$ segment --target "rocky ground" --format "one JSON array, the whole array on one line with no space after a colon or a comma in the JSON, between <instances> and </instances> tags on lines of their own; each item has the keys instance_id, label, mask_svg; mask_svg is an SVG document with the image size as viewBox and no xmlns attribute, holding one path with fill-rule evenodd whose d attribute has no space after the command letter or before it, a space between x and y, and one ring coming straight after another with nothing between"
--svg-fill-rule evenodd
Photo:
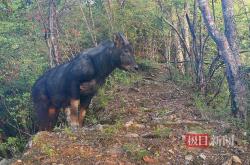
<instances>
[{"instance_id":1,"label":"rocky ground","mask_svg":"<svg viewBox=\"0 0 250 165\"><path fill-rule=\"evenodd\" d=\"M58 128L51 132L40 132L35 135L29 143L26 151L21 157L12 161L12 165L17 165L22 164L26 165L33 164L83 165L94 164L106 165L152 164L222 164L226 165L237 164L250 164L250 154L249 145L246 140L245 132L227 122L210 119L195 107L194 100L191 94L191 90L185 90L170 81L166 80L165 70L164 65L149 71L140 71L139 75L141 78L134 82L128 85L117 85L105 93L106 102L105 109L99 109L94 113L90 113L87 117L88 121L86 122L85 127L75 132L68 128ZM224 140L220 145L218 140L204 148L194 147L188 147L185 142L185 134L189 132L194 133L208 133L211 139L214 136L223 136ZM94 101L92 108L94 110L98 101ZM95 114L95 118L91 117ZM233 134L236 137L232 138Z\"/></svg>"}]
</instances>

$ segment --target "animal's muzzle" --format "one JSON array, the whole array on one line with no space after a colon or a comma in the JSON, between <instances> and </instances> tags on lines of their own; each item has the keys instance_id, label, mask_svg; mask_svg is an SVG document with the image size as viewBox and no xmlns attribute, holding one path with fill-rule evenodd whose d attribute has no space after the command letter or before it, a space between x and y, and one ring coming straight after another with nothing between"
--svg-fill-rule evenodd
<instances>
[{"instance_id":1,"label":"animal's muzzle","mask_svg":"<svg viewBox=\"0 0 250 165\"><path fill-rule=\"evenodd\" d=\"M138 64L137 66L136 64L134 67L135 70L138 70L139 68Z\"/></svg>"}]
</instances>

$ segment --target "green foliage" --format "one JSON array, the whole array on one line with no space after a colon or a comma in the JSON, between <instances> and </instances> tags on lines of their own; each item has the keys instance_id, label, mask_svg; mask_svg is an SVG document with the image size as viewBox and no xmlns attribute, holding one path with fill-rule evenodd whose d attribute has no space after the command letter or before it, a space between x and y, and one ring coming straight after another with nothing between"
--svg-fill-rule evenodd
<instances>
[{"instance_id":1,"label":"green foliage","mask_svg":"<svg viewBox=\"0 0 250 165\"><path fill-rule=\"evenodd\" d=\"M128 143L123 145L123 149L128 155L129 156L136 160L142 160L142 158L150 154L151 153L147 150L139 146L135 143Z\"/></svg>"},{"instance_id":2,"label":"green foliage","mask_svg":"<svg viewBox=\"0 0 250 165\"><path fill-rule=\"evenodd\" d=\"M110 75L103 86L99 88L96 96L94 99L97 104L94 104L90 109L86 117L86 123L93 124L97 124L99 121L97 114L96 110L97 111L105 109L105 107L107 107L110 101L112 101L114 98L114 94L119 86L130 86L135 83L142 79L142 76L135 73L127 72L120 70L117 69ZM124 102L122 98L121 97L121 100L120 100L123 105Z\"/></svg>"},{"instance_id":3,"label":"green foliage","mask_svg":"<svg viewBox=\"0 0 250 165\"><path fill-rule=\"evenodd\" d=\"M156 62L152 60L143 58L137 58L136 60L138 65L141 70L150 72L151 70L156 69L159 67L159 63Z\"/></svg>"},{"instance_id":4,"label":"green foliage","mask_svg":"<svg viewBox=\"0 0 250 165\"><path fill-rule=\"evenodd\" d=\"M171 71L171 78L169 74L166 78L166 79L170 79L176 83L178 85L184 87L189 87L193 85L193 83L192 76L188 75L189 74L184 74L184 75L180 73L180 72L176 67L172 65L168 65Z\"/></svg>"},{"instance_id":5,"label":"green foliage","mask_svg":"<svg viewBox=\"0 0 250 165\"><path fill-rule=\"evenodd\" d=\"M166 128L161 128L157 127L153 132L153 134L154 134L159 137L164 138L168 138L170 135L172 131L171 128L165 127Z\"/></svg>"},{"instance_id":6,"label":"green foliage","mask_svg":"<svg viewBox=\"0 0 250 165\"><path fill-rule=\"evenodd\" d=\"M71 128L69 127L64 127L64 132L69 136L73 136L73 133Z\"/></svg>"},{"instance_id":7,"label":"green foliage","mask_svg":"<svg viewBox=\"0 0 250 165\"><path fill-rule=\"evenodd\" d=\"M18 0L11 3L8 3L2 7L7 11L1 13L0 20L0 85L0 119L4 124L1 125L4 129L3 135L7 136L16 136L5 139L1 146L0 156L12 156L23 149L27 134L32 133L34 130L31 118L32 114L31 113L32 105L30 99L30 91L33 83L37 77L44 69L47 65L46 59L37 48L42 45L41 40L34 35L31 22L24 16L27 9L24 5L22 1ZM4 153L5 148L6 152Z\"/></svg>"},{"instance_id":8,"label":"green foliage","mask_svg":"<svg viewBox=\"0 0 250 165\"><path fill-rule=\"evenodd\" d=\"M206 133L212 135L213 134L213 130L211 129L205 129L201 126L197 125L196 126L190 125L189 127L188 125L188 130L189 132L198 133Z\"/></svg>"},{"instance_id":9,"label":"green foliage","mask_svg":"<svg viewBox=\"0 0 250 165\"><path fill-rule=\"evenodd\" d=\"M123 126L122 122L118 120L114 125L111 125L103 129L104 134L109 137L112 136L113 136L119 132Z\"/></svg>"},{"instance_id":10,"label":"green foliage","mask_svg":"<svg viewBox=\"0 0 250 165\"><path fill-rule=\"evenodd\" d=\"M50 146L46 145L48 144L43 144L41 148L42 149L42 153L43 153L47 155L50 157L51 157L55 154L55 150Z\"/></svg>"},{"instance_id":11,"label":"green foliage","mask_svg":"<svg viewBox=\"0 0 250 165\"><path fill-rule=\"evenodd\" d=\"M12 155L20 154L20 150L21 152L24 148L26 144L24 139L22 139L15 137L8 137L6 141L6 142L1 143L0 146L0 153L1 157L8 157Z\"/></svg>"},{"instance_id":12,"label":"green foliage","mask_svg":"<svg viewBox=\"0 0 250 165\"><path fill-rule=\"evenodd\" d=\"M224 98L223 95L216 97L216 104L214 101L211 106L207 105L206 101L207 101L204 97L199 94L196 95L194 95L194 102L197 108L202 111L203 114L204 112L204 115L210 118L223 119L225 119L225 117L230 117L230 107L226 105L228 104L226 102L228 99L228 96L226 96L227 98Z\"/></svg>"},{"instance_id":13,"label":"green foliage","mask_svg":"<svg viewBox=\"0 0 250 165\"><path fill-rule=\"evenodd\" d=\"M1 1L0 6L0 107L0 125L2 129L1 135L7 136L0 145L0 156L9 156L14 154L23 149L24 142L27 137L27 133L34 133L34 124L32 118L32 106L30 98L30 93L33 83L42 72L48 68L48 51L44 37L44 25L48 16L48 5L47 1L39 1L40 9L38 9L37 3L33 2L29 6L24 0L17 0L13 1ZM57 2L59 39L58 39L60 50L63 60L67 60L73 57L75 53L94 46L91 37L91 33L96 39L98 43L105 39L113 37L113 33L119 31L124 32L134 46L136 56L143 56L143 58L136 58L141 70L150 72L153 69L157 69L157 63L151 61L159 59L159 51L168 48L172 41L168 41L168 37L171 37L172 29L161 19L166 17L166 12L164 15L155 1L149 0L127 0L124 6L120 6L119 1L112 1L109 7L108 1L100 0L96 0L94 4L90 5L84 1L69 1L61 0ZM205 98L198 95L194 96L196 106L207 114L206 115L222 119L230 116L230 105L228 104L229 94L226 82L223 82L220 93L217 97L213 98L218 88L218 82L224 77L223 66L217 70L214 76L207 86L207 94ZM117 86L130 86L143 78L134 73L128 73L117 69L107 80L104 87L100 88L96 98L100 108L106 107L113 98L112 94ZM239 3L235 3L235 10L237 30L239 37L239 45L242 50L249 50L249 29L245 28L249 26L249 19L245 10L250 4L246 1L246 5ZM167 11L169 21L179 21L173 13L178 13L181 18L185 0L164 0ZM177 70L176 65L168 65L172 73L172 78L176 84L185 87L194 86L195 82L190 75L181 75ZM217 49L213 41L209 39L205 45L204 68L205 77L207 75L209 66L213 57L217 54ZM215 1L216 23L221 31L224 31L220 1ZM250 66L249 53L245 53L240 55L244 65ZM98 123L98 119L94 113L88 114L87 119L91 123ZM197 24L201 26L201 36L206 36L207 34L199 17L197 17L198 21ZM108 134L114 134L119 126L105 130ZM83 18L79 3L81 3L87 22ZM54 152L45 147L45 153L50 155ZM171 62L176 54L169 54L169 59ZM190 18L194 10L190 7ZM237 121L233 121L237 125L241 124ZM247 82L250 89L249 78ZM89 32L86 22L90 28ZM208 101L214 99L207 105ZM9 150L10 146L15 146ZM184 29L178 29L180 32ZM134 148L130 146L127 148Z\"/></svg>"},{"instance_id":14,"label":"green foliage","mask_svg":"<svg viewBox=\"0 0 250 165\"><path fill-rule=\"evenodd\" d=\"M120 85L125 86L129 86L142 79L142 77L136 73L128 72L120 70L115 70L114 73L112 73L111 77L108 79L106 85L110 85L111 88L113 84L118 83Z\"/></svg>"},{"instance_id":15,"label":"green foliage","mask_svg":"<svg viewBox=\"0 0 250 165\"><path fill-rule=\"evenodd\" d=\"M130 86L136 82L142 79L143 78L139 75L135 73L127 72L120 70L117 69L112 73L110 77L106 80L105 85L98 90L97 99L97 101L101 108L102 107L106 107L111 100L113 99L112 94L110 94L110 92L115 92L115 89L119 86ZM109 94L108 92L109 91Z\"/></svg>"}]
</instances>

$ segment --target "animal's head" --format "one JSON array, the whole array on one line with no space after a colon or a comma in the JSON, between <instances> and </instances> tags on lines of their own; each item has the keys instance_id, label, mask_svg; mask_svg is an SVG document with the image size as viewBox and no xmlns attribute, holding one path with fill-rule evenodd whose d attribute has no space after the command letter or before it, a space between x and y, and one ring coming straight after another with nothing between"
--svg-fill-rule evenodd
<instances>
[{"instance_id":1,"label":"animal's head","mask_svg":"<svg viewBox=\"0 0 250 165\"><path fill-rule=\"evenodd\" d=\"M132 46L125 37L122 33L116 33L114 39L115 47L119 50L120 58L120 64L119 68L127 71L131 71L138 70L138 66L135 60L133 47Z\"/></svg>"}]
</instances>

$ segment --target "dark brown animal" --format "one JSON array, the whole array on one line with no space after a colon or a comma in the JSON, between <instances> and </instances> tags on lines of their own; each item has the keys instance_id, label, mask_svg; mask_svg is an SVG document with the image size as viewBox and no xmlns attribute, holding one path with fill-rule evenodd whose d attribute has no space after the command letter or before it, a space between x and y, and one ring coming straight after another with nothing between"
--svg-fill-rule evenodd
<instances>
[{"instance_id":1,"label":"dark brown animal","mask_svg":"<svg viewBox=\"0 0 250 165\"><path fill-rule=\"evenodd\" d=\"M54 126L57 120L60 109L66 109L70 114L70 125L75 128L82 126L86 111L87 110L92 98L96 93L99 86L103 85L107 77L116 67L127 71L131 70L138 69L137 65L134 58L134 51L131 45L121 33L117 33L114 41L110 41L110 40L103 42L96 47L78 54L78 56L69 62L60 65L44 73L35 83L32 90L32 95L34 106L36 110L39 124L39 130L51 130Z\"/></svg>"}]
</instances>

